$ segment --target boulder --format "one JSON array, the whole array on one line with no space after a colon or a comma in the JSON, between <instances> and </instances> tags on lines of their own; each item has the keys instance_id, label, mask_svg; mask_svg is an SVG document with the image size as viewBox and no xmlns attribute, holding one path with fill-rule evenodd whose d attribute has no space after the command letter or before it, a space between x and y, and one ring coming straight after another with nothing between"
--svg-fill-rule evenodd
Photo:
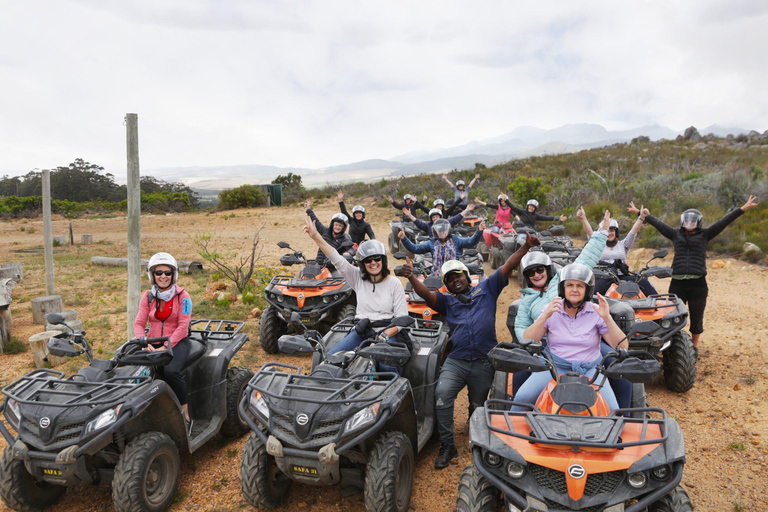
<instances>
[{"instance_id":1,"label":"boulder","mask_svg":"<svg viewBox=\"0 0 768 512\"><path fill-rule=\"evenodd\" d=\"M756 245L752 243L748 242L746 242L743 247L744 255L750 255L755 254L753 255L759 256L762 252L762 250Z\"/></svg>"},{"instance_id":2,"label":"boulder","mask_svg":"<svg viewBox=\"0 0 768 512\"><path fill-rule=\"evenodd\" d=\"M718 259L713 262L711 268L714 269L719 269L724 268L727 266L725 261Z\"/></svg>"},{"instance_id":3,"label":"boulder","mask_svg":"<svg viewBox=\"0 0 768 512\"><path fill-rule=\"evenodd\" d=\"M685 130L683 135L683 139L688 140L695 142L699 142L702 138L697 129L693 125Z\"/></svg>"},{"instance_id":4,"label":"boulder","mask_svg":"<svg viewBox=\"0 0 768 512\"><path fill-rule=\"evenodd\" d=\"M257 308L253 308L250 313L253 318L258 318L261 316L262 312L262 311L260 308L256 307Z\"/></svg>"}]
</instances>

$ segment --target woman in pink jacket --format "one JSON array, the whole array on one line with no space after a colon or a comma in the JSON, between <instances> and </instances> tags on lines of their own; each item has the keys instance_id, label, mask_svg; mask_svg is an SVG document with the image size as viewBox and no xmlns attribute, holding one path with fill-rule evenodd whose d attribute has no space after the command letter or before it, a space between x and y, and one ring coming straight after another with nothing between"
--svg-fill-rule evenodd
<instances>
[{"instance_id":1,"label":"woman in pink jacket","mask_svg":"<svg viewBox=\"0 0 768 512\"><path fill-rule=\"evenodd\" d=\"M185 418L189 424L188 399L187 386L182 373L189 355L191 346L188 338L192 307L192 302L188 293L176 284L178 276L178 266L176 260L168 253L160 252L151 257L147 266L149 279L153 286L142 297L134 327L134 334L137 338L146 336L150 338L168 336L169 342L173 348L173 358L167 366L157 368L158 376L164 380L175 393L184 412ZM166 345L162 347L148 346L149 351L164 350ZM149 321L149 332L144 332Z\"/></svg>"}]
</instances>

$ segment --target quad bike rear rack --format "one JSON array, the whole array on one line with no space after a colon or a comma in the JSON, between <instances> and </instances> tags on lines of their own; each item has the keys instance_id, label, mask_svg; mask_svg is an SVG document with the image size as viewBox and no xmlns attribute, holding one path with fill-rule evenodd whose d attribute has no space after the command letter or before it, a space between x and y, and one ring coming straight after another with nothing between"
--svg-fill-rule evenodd
<instances>
[{"instance_id":1,"label":"quad bike rear rack","mask_svg":"<svg viewBox=\"0 0 768 512\"><path fill-rule=\"evenodd\" d=\"M604 417L573 415L566 415L543 413L533 404L496 399L489 399L485 405L486 424L489 430L499 434L513 437L540 444L569 446L576 452L585 447L611 449L622 449L633 446L665 443L668 437L667 414L663 409L653 407L618 409L612 412L611 416ZM621 440L621 435L626 424L641 424L640 437L637 441L626 442ZM526 418L528 434L516 432L512 423L512 418ZM662 417L652 419L648 417L638 418L623 417L624 413L658 413ZM658 425L661 433L661 437L648 438L648 425ZM499 428L492 425L493 416L503 418L506 428ZM518 406L527 409L522 411L508 411L511 406ZM501 407L506 410L497 410Z\"/></svg>"},{"instance_id":2,"label":"quad bike rear rack","mask_svg":"<svg viewBox=\"0 0 768 512\"><path fill-rule=\"evenodd\" d=\"M200 341L204 343L209 340L224 341L229 341L242 330L245 325L243 321L204 319L193 319L189 324L190 334Z\"/></svg>"}]
</instances>

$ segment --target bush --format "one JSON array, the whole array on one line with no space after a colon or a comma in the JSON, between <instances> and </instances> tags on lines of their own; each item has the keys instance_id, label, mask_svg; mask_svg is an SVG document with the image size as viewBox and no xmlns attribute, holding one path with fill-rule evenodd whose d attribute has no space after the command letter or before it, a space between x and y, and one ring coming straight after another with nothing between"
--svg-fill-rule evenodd
<instances>
[{"instance_id":1,"label":"bush","mask_svg":"<svg viewBox=\"0 0 768 512\"><path fill-rule=\"evenodd\" d=\"M9 340L4 344L3 349L3 353L8 354L16 354L25 352L29 349L28 344L24 342L13 336L11 336Z\"/></svg>"},{"instance_id":2,"label":"bush","mask_svg":"<svg viewBox=\"0 0 768 512\"><path fill-rule=\"evenodd\" d=\"M243 185L234 189L225 190L219 193L219 197L220 201L218 205L218 209L223 210L241 208L248 208L260 206L266 204L266 195L263 194L258 187L251 185Z\"/></svg>"}]
</instances>

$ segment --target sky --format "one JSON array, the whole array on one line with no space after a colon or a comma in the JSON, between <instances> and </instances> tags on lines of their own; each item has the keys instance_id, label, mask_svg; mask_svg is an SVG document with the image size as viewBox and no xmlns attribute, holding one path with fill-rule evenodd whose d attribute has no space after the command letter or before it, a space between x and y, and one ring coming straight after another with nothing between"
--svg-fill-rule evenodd
<instances>
[{"instance_id":1,"label":"sky","mask_svg":"<svg viewBox=\"0 0 768 512\"><path fill-rule=\"evenodd\" d=\"M144 170L188 166L266 165L317 168L375 158L388 158L411 151L444 148L500 135L524 125L548 129L571 123L596 123L615 131L659 123L675 130L719 124L763 131L768 129L768 54L765 50L768 3L761 0L631 1L409 1L113 0L0 0L0 174L11 176L67 164L78 158L103 166L118 178L127 172L125 114L138 114L140 166Z\"/></svg>"}]
</instances>

